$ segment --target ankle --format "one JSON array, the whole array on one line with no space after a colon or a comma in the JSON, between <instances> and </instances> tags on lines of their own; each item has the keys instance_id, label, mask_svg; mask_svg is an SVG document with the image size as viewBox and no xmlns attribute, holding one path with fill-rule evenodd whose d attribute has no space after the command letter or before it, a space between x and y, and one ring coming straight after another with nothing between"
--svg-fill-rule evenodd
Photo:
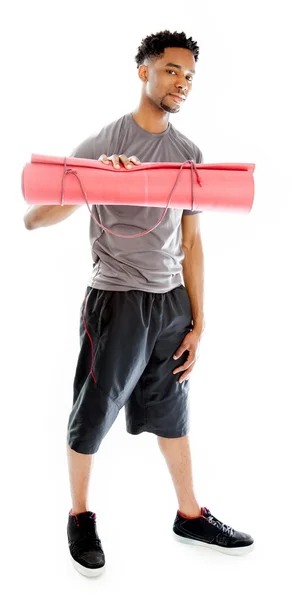
<instances>
[{"instance_id":1,"label":"ankle","mask_svg":"<svg viewBox=\"0 0 292 600\"><path fill-rule=\"evenodd\" d=\"M188 518L192 518L197 517L201 515L201 507L200 507L197 505L191 507L189 506L180 505L178 510L181 515Z\"/></svg>"},{"instance_id":2,"label":"ankle","mask_svg":"<svg viewBox=\"0 0 292 600\"><path fill-rule=\"evenodd\" d=\"M75 505L77 506L73 506L70 512L71 514L76 515L89 511L88 507L87 507L84 505Z\"/></svg>"}]
</instances>

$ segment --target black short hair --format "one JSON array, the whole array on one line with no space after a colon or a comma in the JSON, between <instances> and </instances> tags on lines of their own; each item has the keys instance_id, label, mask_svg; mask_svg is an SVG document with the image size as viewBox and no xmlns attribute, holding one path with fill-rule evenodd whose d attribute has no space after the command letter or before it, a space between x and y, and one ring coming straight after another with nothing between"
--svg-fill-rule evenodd
<instances>
[{"instance_id":1,"label":"black short hair","mask_svg":"<svg viewBox=\"0 0 292 600\"><path fill-rule=\"evenodd\" d=\"M138 68L147 59L156 58L162 55L165 49L169 47L185 48L192 52L196 62L198 61L199 52L199 48L196 41L191 38L187 38L184 32L179 33L177 32L172 33L166 30L148 36L143 39L138 49L137 55L134 57Z\"/></svg>"}]
</instances>

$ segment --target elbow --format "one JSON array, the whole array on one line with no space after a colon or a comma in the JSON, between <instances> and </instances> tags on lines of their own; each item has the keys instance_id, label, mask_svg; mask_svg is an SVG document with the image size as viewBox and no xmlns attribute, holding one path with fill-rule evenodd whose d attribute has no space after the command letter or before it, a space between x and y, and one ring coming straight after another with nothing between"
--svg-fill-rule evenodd
<instances>
[{"instance_id":1,"label":"elbow","mask_svg":"<svg viewBox=\"0 0 292 600\"><path fill-rule=\"evenodd\" d=\"M184 258L186 258L191 257L193 252L195 248L195 246L193 245L183 245L182 248L184 256Z\"/></svg>"},{"instance_id":2,"label":"elbow","mask_svg":"<svg viewBox=\"0 0 292 600\"><path fill-rule=\"evenodd\" d=\"M25 227L28 230L32 230L36 228L35 225L31 219L30 219L28 215L25 215L24 220L23 218Z\"/></svg>"},{"instance_id":3,"label":"elbow","mask_svg":"<svg viewBox=\"0 0 292 600\"><path fill-rule=\"evenodd\" d=\"M31 230L32 228L31 224L27 221L24 219L24 223L25 227L27 230Z\"/></svg>"}]
</instances>

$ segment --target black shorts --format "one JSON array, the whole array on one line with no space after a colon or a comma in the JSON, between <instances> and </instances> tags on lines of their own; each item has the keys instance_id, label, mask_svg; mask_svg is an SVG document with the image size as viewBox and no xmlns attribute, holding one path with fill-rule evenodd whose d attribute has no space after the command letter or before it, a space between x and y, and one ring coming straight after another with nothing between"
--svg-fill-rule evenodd
<instances>
[{"instance_id":1,"label":"black shorts","mask_svg":"<svg viewBox=\"0 0 292 600\"><path fill-rule=\"evenodd\" d=\"M149 432L162 437L172 438L185 436L189 430L188 381L178 382L183 372L173 375L173 370L184 363L188 355L187 351L178 359L174 361L173 356L186 335L192 328L192 314L190 302L186 289L182 285L166 293L153 293L135 290L127 291L106 291L88 287L80 311L80 349L73 386L73 406L68 420L67 442L72 449L82 454L91 454L96 453L103 439L113 424L121 408L125 408L126 430L131 434Z\"/></svg>"}]
</instances>

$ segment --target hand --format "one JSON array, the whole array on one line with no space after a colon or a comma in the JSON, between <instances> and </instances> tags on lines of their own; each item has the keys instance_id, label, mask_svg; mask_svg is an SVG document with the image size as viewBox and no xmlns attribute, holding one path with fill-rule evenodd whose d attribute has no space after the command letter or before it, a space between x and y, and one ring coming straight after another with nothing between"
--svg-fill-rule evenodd
<instances>
[{"instance_id":1,"label":"hand","mask_svg":"<svg viewBox=\"0 0 292 600\"><path fill-rule=\"evenodd\" d=\"M137 158L138 157L132 156L128 158L124 155L116 155L116 154L109 157L108 157L104 154L102 154L99 159L99 160L105 164L109 164L111 161L115 168L120 168L120 161L126 168L130 169L132 168L132 164L130 163L135 163L133 164L138 165L142 162Z\"/></svg>"},{"instance_id":2,"label":"hand","mask_svg":"<svg viewBox=\"0 0 292 600\"><path fill-rule=\"evenodd\" d=\"M179 383L181 383L185 380L189 380L190 374L194 367L196 359L196 353L200 337L200 334L194 329L186 335L182 343L176 352L173 356L175 360L181 357L184 352L188 350L188 357L184 364L179 367L173 371L173 375L174 374L184 371L184 373L179 380Z\"/></svg>"}]
</instances>

